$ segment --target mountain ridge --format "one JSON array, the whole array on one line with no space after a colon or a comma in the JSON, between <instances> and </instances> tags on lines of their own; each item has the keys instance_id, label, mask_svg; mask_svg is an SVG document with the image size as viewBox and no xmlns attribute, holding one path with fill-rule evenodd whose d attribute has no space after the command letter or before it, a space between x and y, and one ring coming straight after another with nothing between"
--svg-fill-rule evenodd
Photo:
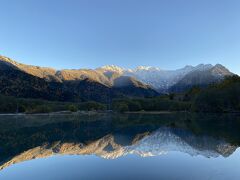
<instances>
[{"instance_id":1,"label":"mountain ridge","mask_svg":"<svg viewBox=\"0 0 240 180\"><path fill-rule=\"evenodd\" d=\"M227 68L220 64L213 65L209 64L200 64L196 66L187 65L182 68L174 70L164 70L157 67L149 66L139 66L135 68L131 69L122 68L122 67L114 65L108 65L93 69L67 69L57 70L52 68L35 66L22 64L4 56L0 56L0 64L3 63L7 64L10 67L15 68L24 72L43 79L50 82L54 81L55 82L80 81L87 79L97 82L108 87L115 87L115 80L122 79L127 76L132 84L130 85L142 84L142 87L146 88L154 89L160 93L179 92L183 91L194 86L205 86L212 83L216 83L222 80L224 77L234 75Z\"/></svg>"},{"instance_id":2,"label":"mountain ridge","mask_svg":"<svg viewBox=\"0 0 240 180\"><path fill-rule=\"evenodd\" d=\"M103 74L94 70L67 70L57 71L53 69L47 68L42 68L37 66L25 65L12 60L6 57L0 57L0 93L3 95L18 97L29 98L35 98L58 101L91 101L106 102L113 98L134 97L143 97L147 96L149 97L156 96L159 94L150 87L144 84L135 79L129 78L127 86L121 87L114 87L113 80L110 80Z\"/></svg>"},{"instance_id":3,"label":"mountain ridge","mask_svg":"<svg viewBox=\"0 0 240 180\"><path fill-rule=\"evenodd\" d=\"M181 68L173 69L163 69L159 67L154 66L142 65L137 66L134 68L124 68L120 66L113 64L104 65L99 67L93 68L70 68L64 69L66 68L60 69L55 68L51 67L45 66L32 65L21 63L16 60L13 60L13 59L3 55L0 55L0 60L3 60L10 63L15 64L29 66L41 68L55 70L55 71L68 70L78 70L83 69L88 70L92 69L90 70L104 69L108 69L113 71L114 69L119 71L120 70L150 70L152 69L164 71L173 71L188 68L198 68L202 67L207 66L213 67L215 65L210 64L208 64L200 63L196 65L192 65L188 64ZM222 65L219 63L214 64L217 65Z\"/></svg>"}]
</instances>

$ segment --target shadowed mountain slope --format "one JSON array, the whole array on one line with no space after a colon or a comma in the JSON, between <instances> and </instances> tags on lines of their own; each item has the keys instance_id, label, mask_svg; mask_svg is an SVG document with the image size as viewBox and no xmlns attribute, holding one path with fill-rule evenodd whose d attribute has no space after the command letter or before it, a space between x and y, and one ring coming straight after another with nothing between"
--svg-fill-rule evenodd
<instances>
[{"instance_id":1,"label":"shadowed mountain slope","mask_svg":"<svg viewBox=\"0 0 240 180\"><path fill-rule=\"evenodd\" d=\"M158 96L158 93L148 86L144 85L136 80L132 80L129 82L133 82L124 87L114 87L107 77L100 73L96 71L92 70L68 70L56 71L52 69L48 68L43 68L34 66L24 65L11 60L11 59L4 57L0 57L0 93L4 95L19 97L30 98L35 98L58 101L88 101L92 100L102 102L108 102L111 98L132 97Z\"/></svg>"},{"instance_id":2,"label":"shadowed mountain slope","mask_svg":"<svg viewBox=\"0 0 240 180\"><path fill-rule=\"evenodd\" d=\"M223 80L225 77L234 75L230 71L223 66L219 64L218 64L214 66L206 69L194 71L189 73L186 75L178 82L170 88L170 92L182 92L187 90L194 86L205 87L209 85L210 84L217 83Z\"/></svg>"}]
</instances>

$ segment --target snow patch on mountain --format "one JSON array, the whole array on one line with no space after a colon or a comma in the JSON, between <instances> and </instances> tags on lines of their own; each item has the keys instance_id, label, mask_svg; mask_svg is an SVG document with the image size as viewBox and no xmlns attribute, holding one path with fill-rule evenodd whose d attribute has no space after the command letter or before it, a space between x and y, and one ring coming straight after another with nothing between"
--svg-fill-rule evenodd
<instances>
[{"instance_id":1,"label":"snow patch on mountain","mask_svg":"<svg viewBox=\"0 0 240 180\"><path fill-rule=\"evenodd\" d=\"M218 77L223 77L227 75L229 75L229 71L223 66L218 64L214 66L210 64L200 64L196 66L192 66L188 65L183 68L175 70L164 70L157 67L147 66L138 66L137 68L131 69L125 69L118 66L112 65L106 66L96 69L102 71L107 75L109 76L109 73L115 73L119 75L134 77L136 79L141 82L151 86L152 87L162 93L167 93L170 88L176 84L188 74L194 72L202 72L207 71L212 69L212 74Z\"/></svg>"},{"instance_id":2,"label":"snow patch on mountain","mask_svg":"<svg viewBox=\"0 0 240 180\"><path fill-rule=\"evenodd\" d=\"M108 71L112 72L123 73L125 69L115 65L105 65L107 66L102 66L102 67L95 69L98 70L103 70L104 72Z\"/></svg>"}]
</instances>

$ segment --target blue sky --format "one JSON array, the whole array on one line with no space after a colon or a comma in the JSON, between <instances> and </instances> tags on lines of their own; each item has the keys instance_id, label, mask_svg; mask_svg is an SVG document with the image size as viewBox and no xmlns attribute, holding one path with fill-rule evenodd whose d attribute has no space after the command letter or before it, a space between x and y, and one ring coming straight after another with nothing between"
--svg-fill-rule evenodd
<instances>
[{"instance_id":1,"label":"blue sky","mask_svg":"<svg viewBox=\"0 0 240 180\"><path fill-rule=\"evenodd\" d=\"M224 65L234 72L240 74L240 0L234 0L117 0L43 0L39 1L33 0L0 0L1 7L0 16L0 54L10 57L24 63L42 66L50 66L58 69L67 68L95 68L103 65L110 64L118 65L127 68L132 68L141 65L157 66L163 69L174 69L182 67L186 65L195 65L201 63L220 63Z\"/></svg>"}]
</instances>

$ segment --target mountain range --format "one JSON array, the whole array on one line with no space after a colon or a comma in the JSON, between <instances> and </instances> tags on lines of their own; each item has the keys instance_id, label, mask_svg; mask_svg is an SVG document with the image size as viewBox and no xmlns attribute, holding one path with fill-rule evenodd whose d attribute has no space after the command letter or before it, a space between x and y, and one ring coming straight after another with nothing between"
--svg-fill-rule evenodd
<instances>
[{"instance_id":1,"label":"mountain range","mask_svg":"<svg viewBox=\"0 0 240 180\"><path fill-rule=\"evenodd\" d=\"M23 64L6 57L0 55L0 94L22 97L39 98L50 100L71 101L82 101L91 100L105 102L113 98L130 97L150 97L157 96L160 94L174 92L182 92L194 86L204 86L221 81L224 77L233 75L233 73L223 66L219 64L214 65L208 64L200 64L196 66L186 66L183 68L175 70L163 70L155 67L141 66L134 69L126 69L112 65L105 66L94 69L68 69L58 70L51 68L28 65Z\"/></svg>"}]
</instances>

